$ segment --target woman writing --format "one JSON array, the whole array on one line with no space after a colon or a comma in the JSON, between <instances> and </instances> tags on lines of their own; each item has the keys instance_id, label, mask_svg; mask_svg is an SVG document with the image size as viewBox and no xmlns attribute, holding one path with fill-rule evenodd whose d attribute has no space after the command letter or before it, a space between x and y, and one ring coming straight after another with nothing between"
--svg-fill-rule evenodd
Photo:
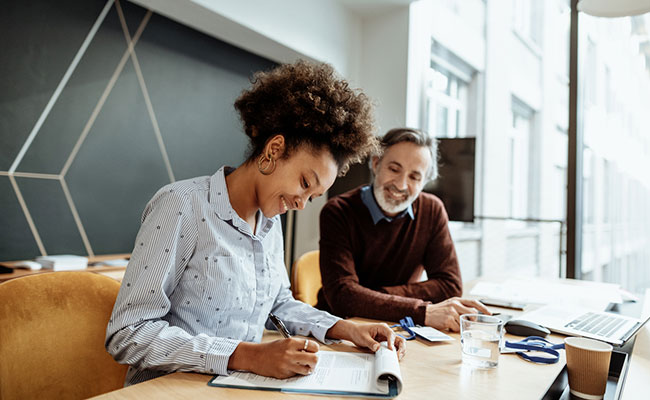
<instances>
[{"instance_id":1,"label":"woman writing","mask_svg":"<svg viewBox=\"0 0 650 400\"><path fill-rule=\"evenodd\" d=\"M174 183L161 188L146 206L133 252L107 329L106 348L119 363L130 364L125 384L130 385L174 371L191 371L226 375L229 370L244 370L278 378L310 373L316 367L318 346L316 341L292 338L260 343L264 327L273 328L268 319L269 311L281 318L293 334L312 336L325 343L330 339L346 339L361 347L377 351L380 341L385 340L403 356L406 344L384 324L357 324L340 319L292 298L283 261L283 241L279 215L291 209L302 209L307 201L324 193L350 162L358 161L373 150L375 143L372 134L372 110L367 97L349 88L346 82L336 77L331 66L299 62L256 75L252 87L242 93L235 103L250 142L248 159L236 169L222 167L213 175Z\"/></svg>"}]
</instances>

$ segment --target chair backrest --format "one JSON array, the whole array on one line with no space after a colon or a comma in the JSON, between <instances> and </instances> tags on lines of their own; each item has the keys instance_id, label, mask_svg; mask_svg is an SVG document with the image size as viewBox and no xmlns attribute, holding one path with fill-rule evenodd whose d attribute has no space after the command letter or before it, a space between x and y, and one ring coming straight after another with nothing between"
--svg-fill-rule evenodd
<instances>
[{"instance_id":1,"label":"chair backrest","mask_svg":"<svg viewBox=\"0 0 650 400\"><path fill-rule=\"evenodd\" d=\"M90 397L123 387L128 366L117 364L104 348L105 332L120 285L116 280L87 271L43 273L11 280L0 284L0 399L80 399Z\"/></svg>"},{"instance_id":2,"label":"chair backrest","mask_svg":"<svg viewBox=\"0 0 650 400\"><path fill-rule=\"evenodd\" d=\"M315 306L317 302L317 294L322 285L319 263L319 251L316 250L305 253L297 260L294 263L292 271L292 281L291 285L293 294L296 299L311 305Z\"/></svg>"}]
</instances>

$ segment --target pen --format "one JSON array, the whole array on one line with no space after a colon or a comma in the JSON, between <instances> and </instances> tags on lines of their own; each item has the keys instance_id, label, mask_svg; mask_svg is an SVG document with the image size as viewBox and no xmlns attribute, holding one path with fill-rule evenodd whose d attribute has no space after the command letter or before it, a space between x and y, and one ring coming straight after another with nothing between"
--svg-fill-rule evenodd
<instances>
[{"instance_id":1,"label":"pen","mask_svg":"<svg viewBox=\"0 0 650 400\"><path fill-rule=\"evenodd\" d=\"M281 334L284 338L290 338L291 336L288 330L283 322L276 316L272 313L269 313L269 318L275 327Z\"/></svg>"}]
</instances>

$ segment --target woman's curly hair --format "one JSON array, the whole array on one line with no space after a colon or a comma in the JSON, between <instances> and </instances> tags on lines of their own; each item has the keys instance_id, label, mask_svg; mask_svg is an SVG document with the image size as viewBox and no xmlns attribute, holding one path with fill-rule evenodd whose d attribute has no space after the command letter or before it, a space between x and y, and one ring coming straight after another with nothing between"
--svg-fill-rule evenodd
<instances>
[{"instance_id":1,"label":"woman's curly hair","mask_svg":"<svg viewBox=\"0 0 650 400\"><path fill-rule=\"evenodd\" d=\"M244 130L251 140L247 160L252 161L261 154L268 139L278 134L284 135L286 148L285 156L289 156L298 146L309 145L313 150L328 149L338 165L340 174L345 173L350 163L360 162L377 149L377 141L374 135L373 107L367 96L358 90L351 89L346 81L337 76L333 68L329 64L305 62L301 60L295 63L282 65L267 72L259 72L254 75L251 88L242 92L234 104L244 124Z\"/></svg>"}]
</instances>

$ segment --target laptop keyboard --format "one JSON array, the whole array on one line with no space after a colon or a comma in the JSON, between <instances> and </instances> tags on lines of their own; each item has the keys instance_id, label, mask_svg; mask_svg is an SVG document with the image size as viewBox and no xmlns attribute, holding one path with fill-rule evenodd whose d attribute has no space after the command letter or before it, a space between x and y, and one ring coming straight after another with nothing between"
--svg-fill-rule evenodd
<instances>
[{"instance_id":1,"label":"laptop keyboard","mask_svg":"<svg viewBox=\"0 0 650 400\"><path fill-rule=\"evenodd\" d=\"M614 332L623 325L626 321L625 319L614 316L602 314L598 314L589 312L566 324L565 327L571 328L583 332L607 337L609 335Z\"/></svg>"}]
</instances>

